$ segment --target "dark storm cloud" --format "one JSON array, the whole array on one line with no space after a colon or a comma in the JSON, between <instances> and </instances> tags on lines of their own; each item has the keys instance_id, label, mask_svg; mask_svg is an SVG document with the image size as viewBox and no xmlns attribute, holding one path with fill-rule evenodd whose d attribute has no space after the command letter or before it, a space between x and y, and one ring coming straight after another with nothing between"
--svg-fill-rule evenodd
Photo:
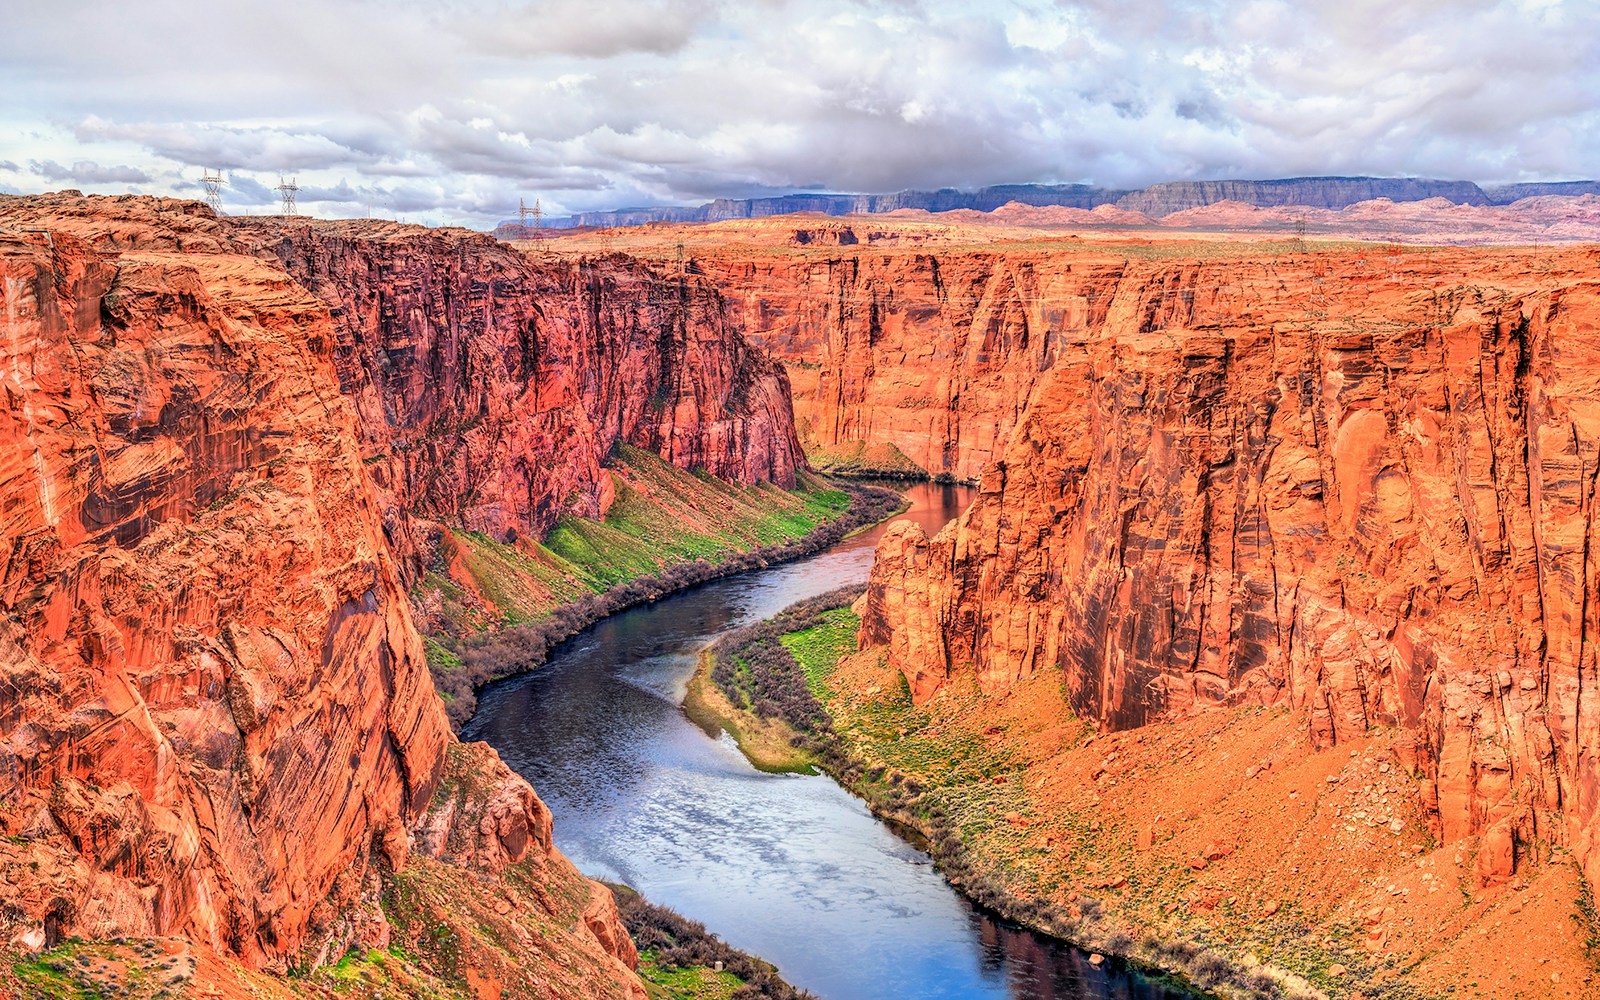
<instances>
[{"instance_id":1,"label":"dark storm cloud","mask_svg":"<svg viewBox=\"0 0 1600 1000\"><path fill-rule=\"evenodd\" d=\"M1588 176L1600 160L1600 117L1590 96L1600 82L1600 6L1586 0L1342 0L1338 5L1275 0L972 0L463 0L452 2L341 0L320 5L312 16L240 0L216 0L201 12L176 0L81 0L68 15L57 2L18 0L0 37L0 86L29 98L1 113L0 155L72 173L75 185L115 190L134 184L192 196L202 167L232 173L224 204L271 207L278 172L302 179L302 210L383 212L481 224L508 216L519 197L541 196L550 212L820 188L857 191L1035 181L1135 186L1169 178L1340 173L1416 174L1492 181Z\"/></svg>"}]
</instances>

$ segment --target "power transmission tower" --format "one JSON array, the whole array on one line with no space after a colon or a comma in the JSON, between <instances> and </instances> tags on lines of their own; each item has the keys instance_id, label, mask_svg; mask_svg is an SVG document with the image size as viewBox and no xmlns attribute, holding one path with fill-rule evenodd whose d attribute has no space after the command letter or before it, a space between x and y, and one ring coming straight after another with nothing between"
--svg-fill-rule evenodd
<instances>
[{"instance_id":1,"label":"power transmission tower","mask_svg":"<svg viewBox=\"0 0 1600 1000\"><path fill-rule=\"evenodd\" d=\"M286 181L280 176L280 185L275 189L280 193L282 200L282 216L293 216L297 215L296 205L297 179Z\"/></svg>"},{"instance_id":2,"label":"power transmission tower","mask_svg":"<svg viewBox=\"0 0 1600 1000\"><path fill-rule=\"evenodd\" d=\"M225 214L221 206L221 188L225 182L219 171L214 174L208 170L203 175L201 179L206 193L205 200L212 209L215 215L220 217Z\"/></svg>"},{"instance_id":3,"label":"power transmission tower","mask_svg":"<svg viewBox=\"0 0 1600 1000\"><path fill-rule=\"evenodd\" d=\"M530 213L533 218L533 230L542 230L542 208L540 199L536 198L534 206L530 209L526 204L524 199L519 198L519 225L523 239L532 238L532 232L529 227L528 220Z\"/></svg>"}]
</instances>

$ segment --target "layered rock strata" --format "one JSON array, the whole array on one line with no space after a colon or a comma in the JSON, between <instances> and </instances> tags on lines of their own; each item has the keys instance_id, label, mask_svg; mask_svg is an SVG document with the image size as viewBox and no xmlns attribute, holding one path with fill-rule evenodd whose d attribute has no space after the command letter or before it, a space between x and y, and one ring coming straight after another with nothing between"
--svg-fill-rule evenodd
<instances>
[{"instance_id":1,"label":"layered rock strata","mask_svg":"<svg viewBox=\"0 0 1600 1000\"><path fill-rule=\"evenodd\" d=\"M342 391L357 407L369 468L381 489L414 515L510 540L519 535L542 536L563 512L600 517L611 502L611 479L602 466L617 440L650 450L677 465L745 484L768 480L791 489L804 460L793 432L788 383L782 369L746 343L728 321L719 295L703 279L664 275L626 257L541 263L481 235L379 222L294 222L238 220L235 225L277 256L291 275L326 302L338 329L334 357Z\"/></svg>"},{"instance_id":2,"label":"layered rock strata","mask_svg":"<svg viewBox=\"0 0 1600 1000\"><path fill-rule=\"evenodd\" d=\"M1230 179L1164 182L1131 192L1080 185L1005 184L976 190L902 191L894 194L864 195L813 193L753 199L720 199L694 207L645 208L586 213L552 221L555 225L613 227L664 223L701 223L801 213L836 215L873 214L908 210L938 212L965 210L987 212L1012 202L1037 206L1059 206L1091 209L1105 204L1158 216L1227 200L1261 206L1288 205L1332 209L1379 197L1401 202L1444 197L1456 204L1507 204L1519 198L1547 194L1600 193L1600 183L1590 180L1481 187L1473 182L1423 178L1338 176L1250 180ZM516 224L507 222L501 228L510 229Z\"/></svg>"},{"instance_id":3,"label":"layered rock strata","mask_svg":"<svg viewBox=\"0 0 1600 1000\"><path fill-rule=\"evenodd\" d=\"M921 702L957 682L997 695L1041 671L1058 675L1074 712L1114 730L1222 706L1289 703L1305 711L1308 741L1323 748L1378 727L1395 727L1395 751L1418 771L1423 809L1445 843L1479 837L1483 881L1506 878L1537 843L1572 845L1595 883L1600 877L1596 844L1596 562L1590 554L1600 442L1600 254L1486 250L1415 253L1377 263L1366 255L1329 253L1270 260L1167 260L1133 263L1109 285L1096 283L1098 308L1048 327L1056 355L1003 454L983 474L979 501L933 540L904 524L881 539L865 609L862 643L884 646Z\"/></svg>"},{"instance_id":4,"label":"layered rock strata","mask_svg":"<svg viewBox=\"0 0 1600 1000\"><path fill-rule=\"evenodd\" d=\"M390 941L388 891L411 865L428 907L444 907L454 884L473 917L459 932L484 968L450 973L499 977L509 997L561 982L588 996L635 994L632 950L609 895L584 881L551 845L548 811L490 750L456 744L431 684L399 571L410 512L505 535L539 532L567 508L598 514L609 500L605 454L621 439L727 478L792 483L799 459L782 372L736 337L703 282L666 280L627 260L541 266L474 235L359 225L228 222L189 202L63 196L0 199L0 375L6 389L0 486L6 620L0 630L0 928L12 944L35 949L63 936L182 935L254 967L280 970ZM495 933L538 937L538 954L520 959L497 950ZM518 926L483 932L509 905ZM446 914L409 914L413 931Z\"/></svg>"},{"instance_id":5,"label":"layered rock strata","mask_svg":"<svg viewBox=\"0 0 1600 1000\"><path fill-rule=\"evenodd\" d=\"M337 393L329 356L335 333L323 306L278 270L248 257L144 251L106 257L65 233L0 236L0 293L4 296L0 365L5 391L0 497L5 551L0 636L0 820L14 868L0 890L16 921L49 935L184 934L257 965L280 966L299 948L340 872L366 866L376 833L415 820L431 797L449 735L360 462L352 410ZM42 865L25 879L15 875L28 862Z\"/></svg>"},{"instance_id":6,"label":"layered rock strata","mask_svg":"<svg viewBox=\"0 0 1600 1000\"><path fill-rule=\"evenodd\" d=\"M1041 252L908 254L865 252L835 257L709 257L695 262L718 282L741 332L786 363L793 386L795 422L810 447L829 449L861 442L892 445L931 476L974 482L1010 436L1039 377L1059 362L1066 332L1101 326L1125 265L1120 257L1064 259Z\"/></svg>"}]
</instances>

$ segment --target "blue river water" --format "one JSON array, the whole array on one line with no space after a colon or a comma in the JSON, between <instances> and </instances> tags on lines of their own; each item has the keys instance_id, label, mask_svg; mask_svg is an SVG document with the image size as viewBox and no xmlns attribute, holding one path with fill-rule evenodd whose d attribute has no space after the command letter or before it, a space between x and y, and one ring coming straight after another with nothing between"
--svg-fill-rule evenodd
<instances>
[{"instance_id":1,"label":"blue river water","mask_svg":"<svg viewBox=\"0 0 1600 1000\"><path fill-rule=\"evenodd\" d=\"M463 738L487 740L532 784L554 813L556 845L588 876L625 884L702 923L731 944L774 963L786 979L826 1000L973 998L1167 1000L1185 996L1110 963L1095 968L1083 952L989 918L951 890L922 853L875 820L859 801L825 776L771 775L754 770L727 737L710 738L683 715L680 705L699 650L720 632L768 617L793 602L866 579L880 527L806 560L731 577L612 617L572 639L535 672L488 689ZM970 488L924 484L910 488L908 516L934 532L971 500Z\"/></svg>"}]
</instances>

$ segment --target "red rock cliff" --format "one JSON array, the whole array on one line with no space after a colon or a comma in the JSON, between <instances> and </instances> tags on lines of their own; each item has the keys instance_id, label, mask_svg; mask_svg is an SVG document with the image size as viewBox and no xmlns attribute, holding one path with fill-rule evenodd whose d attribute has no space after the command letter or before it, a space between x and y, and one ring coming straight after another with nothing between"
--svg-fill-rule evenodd
<instances>
[{"instance_id":1,"label":"red rock cliff","mask_svg":"<svg viewBox=\"0 0 1600 1000\"><path fill-rule=\"evenodd\" d=\"M339 393L342 328L327 306L236 230L190 202L55 196L0 199L0 498L0 835L0 943L36 948L57 936L183 935L252 966L278 969L339 954L351 942L384 947L391 931L379 898L379 872L423 864L437 893L438 920L478 914L459 928L460 953L520 997L542 978L572 995L635 995L632 951L609 895L583 879L551 845L548 811L487 747L456 744L435 694L363 459L357 408ZM543 948L512 963L473 928L495 919L527 946L539 934ZM665 448L677 441L670 418L659 431ZM516 878L496 883L496 873L515 864Z\"/></svg>"},{"instance_id":2,"label":"red rock cliff","mask_svg":"<svg viewBox=\"0 0 1600 1000\"><path fill-rule=\"evenodd\" d=\"M830 447L857 442L891 443L931 475L976 481L985 465L998 455L1023 412L1035 382L1060 359L1063 332L1102 325L1123 264L1120 258L1073 259L1036 252L915 254L868 251L841 257L763 255L744 260L728 252L695 261L716 279L742 332L786 363L794 386L794 419L811 445Z\"/></svg>"},{"instance_id":3,"label":"red rock cliff","mask_svg":"<svg viewBox=\"0 0 1600 1000\"><path fill-rule=\"evenodd\" d=\"M1 895L48 929L97 935L182 933L258 964L277 965L297 948L340 871L364 864L376 831L415 819L429 800L449 736L360 465L351 410L336 393L330 358L334 331L323 306L279 271L246 257L148 252L108 258L65 234L7 234L0 243L0 374L5 387L0 474L5 622L0 631L0 827L27 841L44 866L31 880L7 878Z\"/></svg>"},{"instance_id":4,"label":"red rock cliff","mask_svg":"<svg viewBox=\"0 0 1600 1000\"><path fill-rule=\"evenodd\" d=\"M880 541L866 607L863 643L885 645L921 701L961 677L994 694L1039 671L1058 671L1076 712L1112 728L1131 727L1219 705L1289 702L1306 710L1311 742L1324 747L1375 725L1400 726L1414 746L1424 805L1445 842L1482 835L1484 877L1507 875L1531 843L1569 843L1600 883L1600 852L1595 849L1600 707L1596 700L1597 561L1591 553L1600 437L1600 254L1465 249L1376 260L1332 253L1275 260L1182 260L1136 263L1112 281L1087 281L1079 294L1104 306L1050 325L1056 356L1003 455L983 473L980 500L934 540L904 524Z\"/></svg>"},{"instance_id":5,"label":"red rock cliff","mask_svg":"<svg viewBox=\"0 0 1600 1000\"><path fill-rule=\"evenodd\" d=\"M379 483L416 515L501 536L542 535L565 510L598 517L610 503L610 477L600 466L617 440L654 451L675 464L744 483L769 480L791 488L803 459L793 429L788 383L782 368L748 346L728 321L720 297L702 278L670 279L629 258L541 263L482 235L377 222L322 223L236 220L233 224L279 256L290 273L329 304L338 329L335 359L342 389L358 408L366 452Z\"/></svg>"}]
</instances>

